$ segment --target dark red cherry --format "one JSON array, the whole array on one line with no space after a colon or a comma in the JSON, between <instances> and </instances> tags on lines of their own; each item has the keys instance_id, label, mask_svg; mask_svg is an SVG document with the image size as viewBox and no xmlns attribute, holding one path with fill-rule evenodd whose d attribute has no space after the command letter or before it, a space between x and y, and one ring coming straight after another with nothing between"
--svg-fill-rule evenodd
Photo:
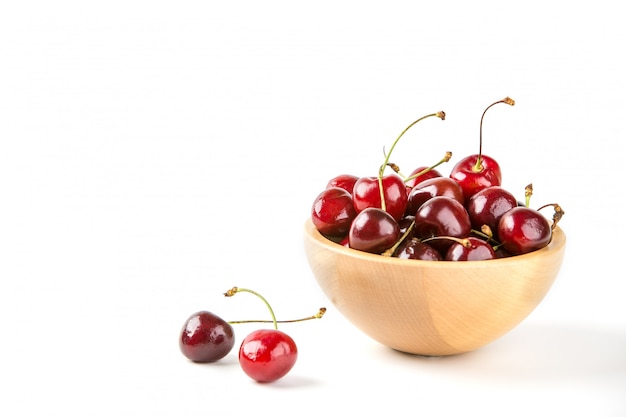
<instances>
[{"instance_id":1,"label":"dark red cherry","mask_svg":"<svg viewBox=\"0 0 626 417\"><path fill-rule=\"evenodd\" d=\"M398 175L394 173L383 176L382 182L384 193L385 209L397 222L401 219L405 213L408 198L403 179ZM381 195L378 177L362 177L356 181L353 191L353 199L356 210L360 212L367 208L382 208Z\"/></svg>"},{"instance_id":2,"label":"dark red cherry","mask_svg":"<svg viewBox=\"0 0 626 417\"><path fill-rule=\"evenodd\" d=\"M347 235L351 224L356 215L356 210L354 207L352 196L349 192L342 188L336 187L332 187L324 190L315 198L311 211L311 219L314 225L321 234L330 238L341 238Z\"/></svg>"},{"instance_id":3,"label":"dark red cherry","mask_svg":"<svg viewBox=\"0 0 626 417\"><path fill-rule=\"evenodd\" d=\"M450 261L475 261L495 259L496 255L492 246L482 239L475 237L469 237L458 242L454 242L449 248L445 256L445 260Z\"/></svg>"},{"instance_id":4,"label":"dark red cherry","mask_svg":"<svg viewBox=\"0 0 626 417\"><path fill-rule=\"evenodd\" d=\"M465 207L455 199L443 196L436 196L426 201L417 211L415 215L414 236L421 240L432 237L447 236L459 238L464 238L470 235L471 229L471 223ZM438 239L428 243L444 254L452 242L447 239Z\"/></svg>"},{"instance_id":5,"label":"dark red cherry","mask_svg":"<svg viewBox=\"0 0 626 417\"><path fill-rule=\"evenodd\" d=\"M407 215L402 218L398 224L400 228L400 234L401 236L405 234L405 233L412 224L414 220L414 216L410 215Z\"/></svg>"},{"instance_id":6,"label":"dark red cherry","mask_svg":"<svg viewBox=\"0 0 626 417\"><path fill-rule=\"evenodd\" d=\"M335 177L328 181L326 188L338 187L344 189L350 193L354 192L353 191L354 185L359 178L359 177L354 175L348 174L342 174Z\"/></svg>"},{"instance_id":7,"label":"dark red cherry","mask_svg":"<svg viewBox=\"0 0 626 417\"><path fill-rule=\"evenodd\" d=\"M433 165L428 167L424 166L419 167L413 170L409 176L405 180L405 184L407 187L407 194L416 185L421 182L429 179L438 177L442 177L442 174L438 171L435 168L444 163L448 163L452 156L452 152L447 151L440 161Z\"/></svg>"},{"instance_id":8,"label":"dark red cherry","mask_svg":"<svg viewBox=\"0 0 626 417\"><path fill-rule=\"evenodd\" d=\"M395 257L403 259L427 260L434 261L438 261L442 260L441 253L428 244L421 242L417 239L413 238L411 239L407 239L399 245L394 254Z\"/></svg>"},{"instance_id":9,"label":"dark red cherry","mask_svg":"<svg viewBox=\"0 0 626 417\"><path fill-rule=\"evenodd\" d=\"M520 207L518 206L504 213L500 219L498 226L498 236L503 248L509 253L513 255L519 255L531 252L542 248L546 246L550 243L552 235L551 225L547 219L538 211L527 207Z\"/></svg>"},{"instance_id":10,"label":"dark red cherry","mask_svg":"<svg viewBox=\"0 0 626 417\"><path fill-rule=\"evenodd\" d=\"M508 252L501 246L497 246L494 250L495 251L496 259L505 258L511 257L512 255Z\"/></svg>"},{"instance_id":11,"label":"dark red cherry","mask_svg":"<svg viewBox=\"0 0 626 417\"><path fill-rule=\"evenodd\" d=\"M423 166L417 168L411 172L407 178L411 178L405 181L405 185L409 188L409 190L413 188L417 184L429 179L440 177L442 177L441 173L435 169L429 169L429 167ZM412 176L416 175L425 170L429 170L424 173L418 176L414 177Z\"/></svg>"},{"instance_id":12,"label":"dark red cherry","mask_svg":"<svg viewBox=\"0 0 626 417\"><path fill-rule=\"evenodd\" d=\"M298 354L298 350L294 341L290 336L279 330L273 329L262 329L251 332L243 341L239 350L239 363L244 372L250 377L258 382L268 383L273 382L283 377L292 369L296 362Z\"/></svg>"},{"instance_id":13,"label":"dark red cherry","mask_svg":"<svg viewBox=\"0 0 626 417\"><path fill-rule=\"evenodd\" d=\"M487 225L495 235L493 236L497 238L497 230L500 217L506 212L513 208L518 206L517 200L511 193L500 186L492 186L481 190L472 196L467 203L466 207L473 227L474 229L481 230L482 226Z\"/></svg>"},{"instance_id":14,"label":"dark red cherry","mask_svg":"<svg viewBox=\"0 0 626 417\"><path fill-rule=\"evenodd\" d=\"M465 203L462 189L458 183L452 179L447 177L436 177L418 183L411 191L408 196L406 214L414 214L421 205L429 199L436 196L444 196L452 198L463 204Z\"/></svg>"},{"instance_id":15,"label":"dark red cherry","mask_svg":"<svg viewBox=\"0 0 626 417\"><path fill-rule=\"evenodd\" d=\"M234 332L232 326L227 322L218 316L208 311L200 311L190 316L185 322L182 328L179 340L179 347L184 356L195 362L213 362L221 359L229 353L234 345Z\"/></svg>"},{"instance_id":16,"label":"dark red cherry","mask_svg":"<svg viewBox=\"0 0 626 417\"><path fill-rule=\"evenodd\" d=\"M393 246L400 236L400 228L396 220L388 213L379 208L370 207L365 209L358 214L353 221L348 235L350 248L372 253L381 253Z\"/></svg>"}]
</instances>

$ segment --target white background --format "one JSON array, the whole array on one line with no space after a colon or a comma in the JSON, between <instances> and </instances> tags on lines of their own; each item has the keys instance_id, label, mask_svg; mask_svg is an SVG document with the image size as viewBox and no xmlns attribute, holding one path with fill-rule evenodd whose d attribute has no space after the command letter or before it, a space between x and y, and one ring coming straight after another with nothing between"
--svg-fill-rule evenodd
<instances>
[{"instance_id":1,"label":"white background","mask_svg":"<svg viewBox=\"0 0 626 417\"><path fill-rule=\"evenodd\" d=\"M132 416L357 415L626 416L626 304L624 300L623 145L626 89L622 14L609 1L583 2L464 2L182 2L105 1L3 2L0 11L0 379L2 387L0 414L8 416ZM444 109L447 120L427 119L409 131L396 148L393 159L405 171L437 161L448 150L454 159L440 170L447 173L456 159L477 151L480 114L487 105L506 96L516 99L516 106L496 105L485 118L484 151L501 162L505 186L521 197L526 183L535 184L534 205L558 201L566 212L561 224L568 237L566 258L559 277L541 305L516 329L483 349L456 357L429 359L396 353L374 342L344 320L318 288L306 264L302 248L302 227L314 198L330 177L338 174L375 175L384 150L409 123L423 115ZM219 364L190 364L178 351L177 338L184 319L197 310L210 310L229 320L268 317L264 305L247 293L226 299L221 293L236 284L263 293L281 319L310 315L325 305L329 313L321 320L281 327L297 342L301 354L291 374L274 384L258 385L240 371L235 350ZM259 324L236 327L238 341Z\"/></svg>"}]
</instances>

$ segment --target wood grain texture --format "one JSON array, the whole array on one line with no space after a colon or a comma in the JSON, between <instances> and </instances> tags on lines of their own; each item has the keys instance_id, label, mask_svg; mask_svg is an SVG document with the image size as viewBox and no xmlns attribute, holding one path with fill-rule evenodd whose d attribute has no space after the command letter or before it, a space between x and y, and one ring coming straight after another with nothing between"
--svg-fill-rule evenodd
<instances>
[{"instance_id":1,"label":"wood grain texture","mask_svg":"<svg viewBox=\"0 0 626 417\"><path fill-rule=\"evenodd\" d=\"M304 229L304 250L314 276L323 291L337 310L359 329L375 340L391 348L408 353L432 356L459 354L477 349L497 339L523 321L544 298L557 276L564 257L566 238L564 232L557 227L549 246L529 254L497 260L463 262L410 260L393 258L353 250L332 242L320 234L308 220Z\"/></svg>"}]
</instances>

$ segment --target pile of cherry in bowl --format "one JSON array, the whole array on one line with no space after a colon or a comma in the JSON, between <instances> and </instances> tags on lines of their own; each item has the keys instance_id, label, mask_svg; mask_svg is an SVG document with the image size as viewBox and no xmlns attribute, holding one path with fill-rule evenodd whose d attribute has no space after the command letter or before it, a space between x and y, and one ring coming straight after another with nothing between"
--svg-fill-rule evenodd
<instances>
[{"instance_id":1,"label":"pile of cherry in bowl","mask_svg":"<svg viewBox=\"0 0 626 417\"><path fill-rule=\"evenodd\" d=\"M391 152L405 132L419 121L429 117L437 117L445 121L445 112L439 112L427 115L410 124L395 140L376 176L362 177L349 174L339 175L329 180L324 190L319 193L312 204L311 221L322 235L344 246L361 251L400 258L425 260L466 261L487 260L524 254L543 248L551 242L552 232L565 212L557 203L546 204L536 209L530 207L532 183L525 188L525 201L520 201L509 191L503 188L501 170L496 160L482 153L482 125L486 111L498 102L514 106L514 101L507 97L489 105L482 114L480 125L480 148L478 153L459 160L446 177L436 169L439 165L450 160L452 154L448 151L445 157L435 165L418 167L407 176L402 175L399 168L390 161ZM544 216L544 209L551 209L551 217ZM393 172L384 173L387 168Z\"/></svg>"}]
</instances>

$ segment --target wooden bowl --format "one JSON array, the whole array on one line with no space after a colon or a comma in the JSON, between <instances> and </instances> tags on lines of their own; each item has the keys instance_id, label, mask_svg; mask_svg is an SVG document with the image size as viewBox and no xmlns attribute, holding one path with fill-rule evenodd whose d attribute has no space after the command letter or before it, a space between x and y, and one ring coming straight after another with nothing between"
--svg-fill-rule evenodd
<instances>
[{"instance_id":1,"label":"wooden bowl","mask_svg":"<svg viewBox=\"0 0 626 417\"><path fill-rule=\"evenodd\" d=\"M503 259L464 262L407 260L366 253L345 247L323 237L309 219L305 225L304 249L309 265L320 287L338 311L368 336L390 348L407 353L431 356L453 355L475 350L499 338L524 320L543 299L557 276L564 256L566 236L558 226L554 231L552 241L547 247L531 253Z\"/></svg>"}]
</instances>

